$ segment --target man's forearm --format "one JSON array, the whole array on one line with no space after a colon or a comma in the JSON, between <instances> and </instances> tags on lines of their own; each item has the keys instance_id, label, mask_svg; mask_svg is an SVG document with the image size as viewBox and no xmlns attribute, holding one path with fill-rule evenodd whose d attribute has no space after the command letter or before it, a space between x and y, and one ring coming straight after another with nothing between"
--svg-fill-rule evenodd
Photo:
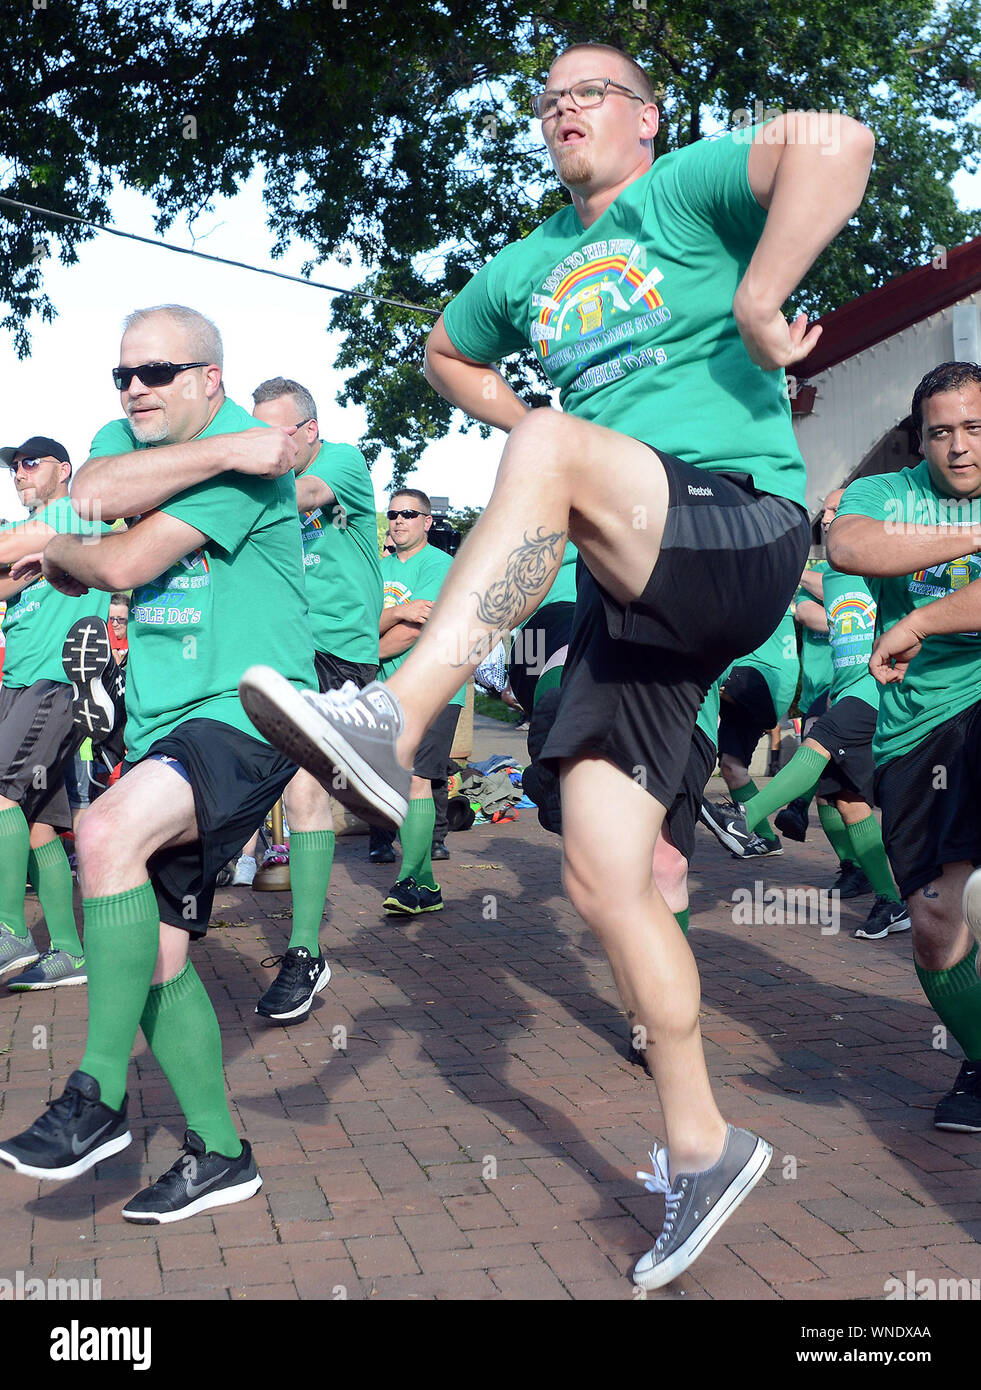
<instances>
[{"instance_id":1,"label":"man's forearm","mask_svg":"<svg viewBox=\"0 0 981 1390\"><path fill-rule=\"evenodd\" d=\"M976 580L946 596L919 607L904 619L923 637L934 635L981 631L981 580Z\"/></svg>"},{"instance_id":2,"label":"man's forearm","mask_svg":"<svg viewBox=\"0 0 981 1390\"><path fill-rule=\"evenodd\" d=\"M410 649L418 639L421 629L414 625L402 622L398 622L381 636L379 646L379 660L387 660L404 653Z\"/></svg>"},{"instance_id":3,"label":"man's forearm","mask_svg":"<svg viewBox=\"0 0 981 1390\"><path fill-rule=\"evenodd\" d=\"M125 530L120 532L100 534L97 539L65 534L56 535L44 550L46 558L88 587L110 592L131 587L126 581L125 571L120 565L120 550L128 534Z\"/></svg>"},{"instance_id":4,"label":"man's forearm","mask_svg":"<svg viewBox=\"0 0 981 1390\"><path fill-rule=\"evenodd\" d=\"M220 435L179 444L148 448L124 454L89 459L80 469L72 485L71 496L73 507L81 516L109 521L136 516L150 511L186 489L216 476L230 466L229 459L234 447L235 435Z\"/></svg>"},{"instance_id":5,"label":"man's forearm","mask_svg":"<svg viewBox=\"0 0 981 1390\"><path fill-rule=\"evenodd\" d=\"M795 616L799 623L810 630L821 633L826 633L830 630L826 613L822 605L812 600L803 600L796 605Z\"/></svg>"},{"instance_id":6,"label":"man's forearm","mask_svg":"<svg viewBox=\"0 0 981 1390\"><path fill-rule=\"evenodd\" d=\"M741 296L778 308L785 302L819 256L860 206L867 183L875 143L871 132L855 120L833 113L799 112L783 116L783 145L772 186L766 223L739 290ZM756 138L763 141L775 137L766 126Z\"/></svg>"},{"instance_id":7,"label":"man's forearm","mask_svg":"<svg viewBox=\"0 0 981 1390\"><path fill-rule=\"evenodd\" d=\"M816 601L823 602L823 574L814 570L806 570L802 573L800 584Z\"/></svg>"},{"instance_id":8,"label":"man's forearm","mask_svg":"<svg viewBox=\"0 0 981 1390\"><path fill-rule=\"evenodd\" d=\"M442 396L474 419L508 432L529 412L529 406L525 405L505 381L497 369L489 365L480 365L461 360L433 349L431 345L427 345L425 368L426 381Z\"/></svg>"},{"instance_id":9,"label":"man's forearm","mask_svg":"<svg viewBox=\"0 0 981 1390\"><path fill-rule=\"evenodd\" d=\"M981 531L971 527L903 525L856 515L836 517L829 530L827 540L828 561L839 572L874 577L899 577L976 552L981 544Z\"/></svg>"}]
</instances>

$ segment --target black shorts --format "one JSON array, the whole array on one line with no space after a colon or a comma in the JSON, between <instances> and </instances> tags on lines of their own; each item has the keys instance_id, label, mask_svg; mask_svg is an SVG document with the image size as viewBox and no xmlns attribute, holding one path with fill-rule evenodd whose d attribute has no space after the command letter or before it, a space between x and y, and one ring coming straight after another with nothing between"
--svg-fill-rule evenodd
<instances>
[{"instance_id":1,"label":"black shorts","mask_svg":"<svg viewBox=\"0 0 981 1390\"><path fill-rule=\"evenodd\" d=\"M725 681L720 702L718 745L719 754L733 757L748 768L759 740L778 722L769 686L759 669L747 666L735 666Z\"/></svg>"},{"instance_id":2,"label":"black shorts","mask_svg":"<svg viewBox=\"0 0 981 1390\"><path fill-rule=\"evenodd\" d=\"M877 721L877 712L864 700L854 697L844 697L838 701L810 727L807 737L815 740L831 754L831 758L817 785L817 796L830 800L843 792L859 796L871 806L875 798L875 768L872 752L872 743Z\"/></svg>"},{"instance_id":3,"label":"black shorts","mask_svg":"<svg viewBox=\"0 0 981 1390\"><path fill-rule=\"evenodd\" d=\"M65 772L83 738L72 720L72 687L60 682L41 680L23 688L0 686L0 795L18 804L29 824L40 822L59 831L72 829L72 816L65 784Z\"/></svg>"},{"instance_id":4,"label":"black shorts","mask_svg":"<svg viewBox=\"0 0 981 1390\"><path fill-rule=\"evenodd\" d=\"M814 722L825 714L829 708L830 690L825 690L815 699L802 716L802 731L801 738L808 737L808 732Z\"/></svg>"},{"instance_id":5,"label":"black shorts","mask_svg":"<svg viewBox=\"0 0 981 1390\"><path fill-rule=\"evenodd\" d=\"M660 454L669 483L669 507L660 554L642 596L625 607L604 592L580 559L577 571L578 597L559 710L542 755L550 763L586 755L603 757L645 786L666 808L671 806L681 785L691 746L696 716L707 689L729 665L761 645L774 632L789 606L810 546L810 524L803 509L791 501L757 491L745 475L723 475L696 469L670 456Z\"/></svg>"},{"instance_id":6,"label":"black shorts","mask_svg":"<svg viewBox=\"0 0 981 1390\"><path fill-rule=\"evenodd\" d=\"M437 784L447 781L447 768L459 718L463 707L456 704L446 706L423 737L416 754L413 770L414 775Z\"/></svg>"},{"instance_id":7,"label":"black shorts","mask_svg":"<svg viewBox=\"0 0 981 1390\"><path fill-rule=\"evenodd\" d=\"M944 865L964 861L979 865L981 856L981 701L934 728L916 748L876 769L875 796L882 809L882 834L899 893L906 897L937 878Z\"/></svg>"},{"instance_id":8,"label":"black shorts","mask_svg":"<svg viewBox=\"0 0 981 1390\"><path fill-rule=\"evenodd\" d=\"M237 854L260 826L298 768L267 743L214 719L189 719L151 746L144 758L172 758L185 774L193 793L200 839L190 844L161 850L149 859L148 873L157 898L160 921L185 929L194 939L205 935L211 914L217 875L222 867ZM139 764L125 763L123 775Z\"/></svg>"},{"instance_id":9,"label":"black shorts","mask_svg":"<svg viewBox=\"0 0 981 1390\"><path fill-rule=\"evenodd\" d=\"M314 661L320 693L339 688L347 681L351 681L361 690L376 677L378 670L377 664L351 662L328 653L314 651Z\"/></svg>"},{"instance_id":10,"label":"black shorts","mask_svg":"<svg viewBox=\"0 0 981 1390\"><path fill-rule=\"evenodd\" d=\"M695 829L700 817L700 809L705 787L716 765L717 751L703 731L695 727L688 760L684 772L681 786L672 805L668 809L666 819L671 841L689 863L692 859L695 845Z\"/></svg>"},{"instance_id":11,"label":"black shorts","mask_svg":"<svg viewBox=\"0 0 981 1390\"><path fill-rule=\"evenodd\" d=\"M530 713L534 704L534 694L538 679L550 658L570 641L575 609L575 603L567 601L552 603L545 602L516 637L508 667L508 677L512 692L525 712Z\"/></svg>"}]
</instances>

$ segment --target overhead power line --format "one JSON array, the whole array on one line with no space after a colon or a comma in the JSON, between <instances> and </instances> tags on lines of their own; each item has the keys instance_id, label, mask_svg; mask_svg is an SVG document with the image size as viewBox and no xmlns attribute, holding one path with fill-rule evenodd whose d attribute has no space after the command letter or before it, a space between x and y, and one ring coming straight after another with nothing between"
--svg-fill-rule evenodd
<instances>
[{"instance_id":1,"label":"overhead power line","mask_svg":"<svg viewBox=\"0 0 981 1390\"><path fill-rule=\"evenodd\" d=\"M242 269L336 294L344 295L438 317L441 311L430 307L336 286L240 261L213 255L191 248L181 246L155 238L150 238L75 216L32 205L0 195L0 204L54 219L86 226L100 232L222 265Z\"/></svg>"}]
</instances>

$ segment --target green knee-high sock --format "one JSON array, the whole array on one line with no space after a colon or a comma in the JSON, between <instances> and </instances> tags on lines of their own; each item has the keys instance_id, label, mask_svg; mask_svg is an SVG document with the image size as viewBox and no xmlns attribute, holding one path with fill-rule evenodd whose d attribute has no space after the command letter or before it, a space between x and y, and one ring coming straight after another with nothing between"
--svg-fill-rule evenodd
<instances>
[{"instance_id":1,"label":"green knee-high sock","mask_svg":"<svg viewBox=\"0 0 981 1390\"><path fill-rule=\"evenodd\" d=\"M819 818L822 828L831 845L834 852L841 863L849 862L857 864L847 828L836 807L830 805L818 804Z\"/></svg>"},{"instance_id":2,"label":"green knee-high sock","mask_svg":"<svg viewBox=\"0 0 981 1390\"><path fill-rule=\"evenodd\" d=\"M314 958L320 955L319 934L331 873L335 844L335 831L320 830L308 832L292 832L290 839L290 877L293 905L292 929L288 947L305 947Z\"/></svg>"},{"instance_id":3,"label":"green knee-high sock","mask_svg":"<svg viewBox=\"0 0 981 1390\"><path fill-rule=\"evenodd\" d=\"M159 912L153 887L148 881L122 893L83 900L85 947L88 982L89 1016L87 1047L79 1068L99 1081L102 1102L114 1109L120 1108L125 1093L128 1065L157 960L159 944Z\"/></svg>"},{"instance_id":4,"label":"green knee-high sock","mask_svg":"<svg viewBox=\"0 0 981 1390\"><path fill-rule=\"evenodd\" d=\"M561 683L564 665L557 665L542 674L537 681L533 695L533 706L537 703L541 696L551 689L558 687Z\"/></svg>"},{"instance_id":5,"label":"green knee-high sock","mask_svg":"<svg viewBox=\"0 0 981 1390\"><path fill-rule=\"evenodd\" d=\"M26 939L28 934L25 919L24 897L30 848L28 824L19 805L0 812L0 920L22 939Z\"/></svg>"},{"instance_id":6,"label":"green knee-high sock","mask_svg":"<svg viewBox=\"0 0 981 1390\"><path fill-rule=\"evenodd\" d=\"M673 914L683 933L687 938L689 925L689 908L686 908Z\"/></svg>"},{"instance_id":7,"label":"green knee-high sock","mask_svg":"<svg viewBox=\"0 0 981 1390\"><path fill-rule=\"evenodd\" d=\"M29 850L28 871L43 910L51 941L51 949L65 951L77 957L84 953L76 925L73 903L73 882L70 865L61 838L56 836L53 840L38 848Z\"/></svg>"},{"instance_id":8,"label":"green knee-high sock","mask_svg":"<svg viewBox=\"0 0 981 1390\"><path fill-rule=\"evenodd\" d=\"M231 1158L238 1157L243 1150L228 1107L223 1071L220 1029L211 1001L192 963L188 961L176 977L159 985L151 986L140 1022L150 1048L171 1085L186 1118L187 1127L199 1135L207 1150Z\"/></svg>"},{"instance_id":9,"label":"green knee-high sock","mask_svg":"<svg viewBox=\"0 0 981 1390\"><path fill-rule=\"evenodd\" d=\"M738 805L746 803L760 796L760 790L752 779L742 787L734 789L730 792L733 802ZM773 841L778 838L765 816L757 818L755 830L764 840Z\"/></svg>"},{"instance_id":10,"label":"green knee-high sock","mask_svg":"<svg viewBox=\"0 0 981 1390\"><path fill-rule=\"evenodd\" d=\"M981 1059L981 986L976 967L978 947L975 943L966 957L950 969L939 971L929 971L916 964L916 972L930 1005L962 1048L967 1059L973 1061Z\"/></svg>"},{"instance_id":11,"label":"green knee-high sock","mask_svg":"<svg viewBox=\"0 0 981 1390\"><path fill-rule=\"evenodd\" d=\"M764 819L800 796L810 795L820 779L829 759L809 747L800 747L785 767L771 779L768 785L749 800L743 798L748 827L752 830Z\"/></svg>"},{"instance_id":12,"label":"green knee-high sock","mask_svg":"<svg viewBox=\"0 0 981 1390\"><path fill-rule=\"evenodd\" d=\"M401 879L414 878L417 884L432 888L436 887L432 869L431 856L432 839L435 822L435 807L431 796L410 798L407 815L400 832L402 847Z\"/></svg>"},{"instance_id":13,"label":"green knee-high sock","mask_svg":"<svg viewBox=\"0 0 981 1390\"><path fill-rule=\"evenodd\" d=\"M891 872L879 825L873 814L846 827L853 852L877 896L896 902L900 901L901 897Z\"/></svg>"}]
</instances>

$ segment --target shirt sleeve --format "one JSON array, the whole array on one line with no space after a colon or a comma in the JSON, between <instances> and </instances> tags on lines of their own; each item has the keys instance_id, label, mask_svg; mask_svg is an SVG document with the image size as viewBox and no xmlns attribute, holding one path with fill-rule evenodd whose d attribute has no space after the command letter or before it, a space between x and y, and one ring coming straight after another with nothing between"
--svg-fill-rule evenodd
<instances>
[{"instance_id":1,"label":"shirt sleeve","mask_svg":"<svg viewBox=\"0 0 981 1390\"><path fill-rule=\"evenodd\" d=\"M895 519L901 504L892 475L884 474L857 479L847 487L839 503L836 516L860 515L879 520Z\"/></svg>"},{"instance_id":2,"label":"shirt sleeve","mask_svg":"<svg viewBox=\"0 0 981 1390\"><path fill-rule=\"evenodd\" d=\"M509 269L522 243L514 243L504 249L478 272L444 310L444 326L454 347L465 356L482 363L493 363L529 345L526 328L522 329L520 314L511 306L508 293ZM527 322L527 304L524 316Z\"/></svg>"},{"instance_id":3,"label":"shirt sleeve","mask_svg":"<svg viewBox=\"0 0 981 1390\"><path fill-rule=\"evenodd\" d=\"M140 447L135 439L126 420L118 419L108 423L99 430L93 440L89 450L89 458L112 456L132 452Z\"/></svg>"},{"instance_id":4,"label":"shirt sleeve","mask_svg":"<svg viewBox=\"0 0 981 1390\"><path fill-rule=\"evenodd\" d=\"M450 558L443 552L430 546L431 553L427 555L425 564L421 567L412 592L413 600L435 601L444 582L451 563Z\"/></svg>"},{"instance_id":5,"label":"shirt sleeve","mask_svg":"<svg viewBox=\"0 0 981 1390\"><path fill-rule=\"evenodd\" d=\"M328 485L337 500L345 510L351 510L365 497L365 489L370 487L370 477L364 455L355 447L344 443L332 444L324 443L315 460L302 476L315 476Z\"/></svg>"},{"instance_id":6,"label":"shirt sleeve","mask_svg":"<svg viewBox=\"0 0 981 1390\"><path fill-rule=\"evenodd\" d=\"M663 158L666 164L659 192L669 191L672 205L688 221L701 224L726 241L737 244L745 250L755 246L763 230L767 214L752 192L748 170L749 153L758 127L748 127L713 139L705 139Z\"/></svg>"}]
</instances>

